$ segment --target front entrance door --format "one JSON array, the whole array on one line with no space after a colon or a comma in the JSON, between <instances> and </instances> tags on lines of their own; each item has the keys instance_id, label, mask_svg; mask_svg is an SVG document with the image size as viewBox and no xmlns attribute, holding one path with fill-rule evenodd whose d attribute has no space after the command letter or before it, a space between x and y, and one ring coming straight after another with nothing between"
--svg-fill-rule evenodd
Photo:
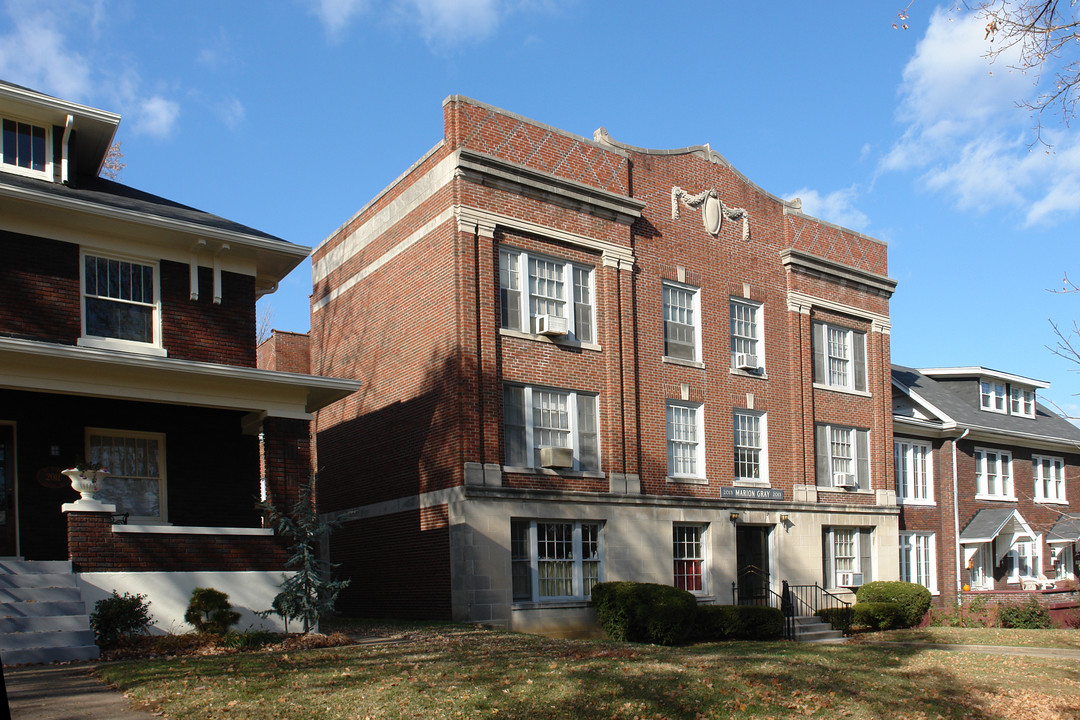
<instances>
[{"instance_id":1,"label":"front entrance door","mask_svg":"<svg viewBox=\"0 0 1080 720\"><path fill-rule=\"evenodd\" d=\"M769 604L768 591L770 587L768 545L770 528L766 526L739 525L736 530L737 580L738 604Z\"/></svg>"},{"instance_id":2,"label":"front entrance door","mask_svg":"<svg viewBox=\"0 0 1080 720\"><path fill-rule=\"evenodd\" d=\"M12 556L16 555L15 528L16 523L15 510L15 475L14 452L14 430L12 425L0 425L0 556Z\"/></svg>"}]
</instances>

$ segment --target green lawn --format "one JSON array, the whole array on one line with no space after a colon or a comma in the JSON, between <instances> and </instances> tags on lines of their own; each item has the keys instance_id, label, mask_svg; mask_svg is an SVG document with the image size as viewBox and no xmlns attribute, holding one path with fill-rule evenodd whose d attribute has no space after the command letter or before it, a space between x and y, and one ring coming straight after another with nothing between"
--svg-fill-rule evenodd
<instances>
[{"instance_id":1,"label":"green lawn","mask_svg":"<svg viewBox=\"0 0 1080 720\"><path fill-rule=\"evenodd\" d=\"M403 628L396 644L356 646L295 652L270 651L168 660L144 660L102 664L98 674L169 718L482 718L785 718L794 717L924 719L1075 718L1080 702L1080 673L1075 660L1022 658L873 645L815 645L784 642L707 644L680 649L590 641L565 641L458 626Z\"/></svg>"},{"instance_id":2,"label":"green lawn","mask_svg":"<svg viewBox=\"0 0 1080 720\"><path fill-rule=\"evenodd\" d=\"M868 640L913 642L947 644L987 645L1019 647L1036 647L1080 650L1080 630L1071 629L1059 630L1013 630L998 628L967 628L927 627L860 634L858 638Z\"/></svg>"}]
</instances>

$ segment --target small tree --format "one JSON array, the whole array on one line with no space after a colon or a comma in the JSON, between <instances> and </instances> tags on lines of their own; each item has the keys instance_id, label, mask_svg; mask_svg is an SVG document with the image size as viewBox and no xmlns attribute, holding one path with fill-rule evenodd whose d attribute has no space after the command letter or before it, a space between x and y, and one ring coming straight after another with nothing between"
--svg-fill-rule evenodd
<instances>
[{"instance_id":1,"label":"small tree","mask_svg":"<svg viewBox=\"0 0 1080 720\"><path fill-rule=\"evenodd\" d=\"M272 611L282 617L287 624L289 619L302 620L305 635L315 626L320 616L332 612L338 595L349 584L349 580L330 580L330 571L333 566L317 559L319 540L340 523L319 518L314 503L312 483L300 487L298 500L288 516L269 503L263 503L260 507L278 534L289 541L291 554L285 566L295 571L293 575L283 579L280 592L273 601Z\"/></svg>"},{"instance_id":2,"label":"small tree","mask_svg":"<svg viewBox=\"0 0 1080 720\"><path fill-rule=\"evenodd\" d=\"M233 611L228 600L228 594L213 588L204 588L198 587L193 590L187 611L184 618L195 627L197 632L223 635L227 633L230 627L238 622L241 616L239 612Z\"/></svg>"}]
</instances>

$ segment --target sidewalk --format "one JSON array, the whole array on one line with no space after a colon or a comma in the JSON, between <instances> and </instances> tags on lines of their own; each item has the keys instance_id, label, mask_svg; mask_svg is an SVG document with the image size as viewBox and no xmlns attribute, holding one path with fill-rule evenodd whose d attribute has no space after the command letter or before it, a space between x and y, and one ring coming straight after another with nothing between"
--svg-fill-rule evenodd
<instances>
[{"instance_id":1,"label":"sidewalk","mask_svg":"<svg viewBox=\"0 0 1080 720\"><path fill-rule=\"evenodd\" d=\"M107 687L88 673L96 663L75 663L60 665L37 665L3 668L12 720L145 720L161 716L146 711L134 710L123 694Z\"/></svg>"},{"instance_id":2,"label":"sidewalk","mask_svg":"<svg viewBox=\"0 0 1080 720\"><path fill-rule=\"evenodd\" d=\"M859 644L883 646L898 646L951 651L959 651L998 655L1036 657L1041 657L1055 659L1069 659L1080 661L1080 650L1050 648L1002 646L949 644L894 641L866 641Z\"/></svg>"}]
</instances>

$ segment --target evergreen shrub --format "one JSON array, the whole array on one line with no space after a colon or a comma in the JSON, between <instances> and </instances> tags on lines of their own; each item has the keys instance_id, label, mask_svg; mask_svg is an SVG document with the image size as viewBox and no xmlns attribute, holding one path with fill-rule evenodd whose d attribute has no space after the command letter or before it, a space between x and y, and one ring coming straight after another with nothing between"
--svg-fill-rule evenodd
<instances>
[{"instance_id":1,"label":"evergreen shrub","mask_svg":"<svg viewBox=\"0 0 1080 720\"><path fill-rule=\"evenodd\" d=\"M901 608L901 614L898 627L913 627L920 624L930 607L931 603L931 592L920 584L898 581L875 581L862 585L856 592L857 603L872 603L889 602L898 604Z\"/></svg>"},{"instance_id":2,"label":"evergreen shrub","mask_svg":"<svg viewBox=\"0 0 1080 720\"><path fill-rule=\"evenodd\" d=\"M591 597L600 623L611 639L618 641L643 642L665 645L672 645L685 641L689 636L696 618L697 604L696 598L689 592L670 586L651 583L623 582L603 582L593 587Z\"/></svg>"}]
</instances>

